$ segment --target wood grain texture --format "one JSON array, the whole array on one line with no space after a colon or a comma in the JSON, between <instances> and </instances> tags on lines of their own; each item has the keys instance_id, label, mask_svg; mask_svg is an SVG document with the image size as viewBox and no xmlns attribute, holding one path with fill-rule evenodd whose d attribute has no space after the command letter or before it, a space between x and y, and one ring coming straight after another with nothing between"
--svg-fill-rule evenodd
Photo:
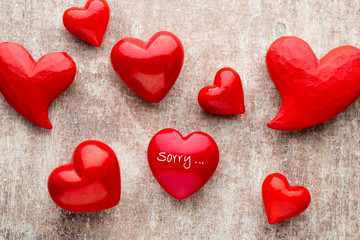
<instances>
[{"instance_id":1,"label":"wood grain texture","mask_svg":"<svg viewBox=\"0 0 360 240\"><path fill-rule=\"evenodd\" d=\"M170 0L108 0L111 10L110 22L102 47L96 48L73 37L62 25L62 14L68 7L84 5L86 1L20 0L0 0L0 42L7 41L20 43L37 59L47 53L65 51L77 62L78 72L73 85L54 101L50 109L50 118L55 128L51 131L43 130L22 118L0 96L0 238L7 239L360 239L360 127L359 100L335 118L321 125L305 130L293 132L279 132L267 128L266 123L274 117L280 105L280 97L266 71L265 56L267 49L274 40L283 35L295 35L307 41L319 58L336 46L348 44L360 47L360 5L358 1L323 0L287 1L184 0L180 1ZM122 175L122 196L120 204L112 209L96 213L80 214L63 211L51 201L46 188L48 175L55 167L68 162L75 147L81 142L89 139L101 140L111 146L118 156ZM152 175L147 163L146 150L151 137L159 130L168 127L176 128L185 135L198 130L208 133L217 141L220 151L220 162L217 170L206 186L192 197L182 201L174 200L161 188ZM161 103L152 104L138 97L120 81L111 67L110 52L113 45L122 38L130 36L146 40L159 30L170 30L182 40L185 50L184 66L177 83ZM312 195L312 202L305 213L271 227L267 222L261 196L261 184L265 177L272 172L282 172L289 180L290 184L307 186ZM197 93L203 86L211 84L217 70L226 66L236 69L242 78L245 95L246 114L241 116L220 117L204 113L197 103Z\"/></svg>"}]
</instances>

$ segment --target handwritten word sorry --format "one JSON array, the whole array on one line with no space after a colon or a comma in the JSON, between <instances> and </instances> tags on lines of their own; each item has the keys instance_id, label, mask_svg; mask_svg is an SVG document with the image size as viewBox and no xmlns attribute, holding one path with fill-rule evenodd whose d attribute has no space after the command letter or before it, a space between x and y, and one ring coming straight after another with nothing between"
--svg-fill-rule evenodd
<instances>
[{"instance_id":1,"label":"handwritten word sorry","mask_svg":"<svg viewBox=\"0 0 360 240\"><path fill-rule=\"evenodd\" d=\"M168 154L165 152L160 152L158 157L157 158L158 161L164 162L166 161L170 163L170 162L177 163L182 163L183 161L183 166L185 169L189 169L191 167L192 163L191 156L182 155L174 154ZM204 164L204 162L194 162L197 164Z\"/></svg>"}]
</instances>

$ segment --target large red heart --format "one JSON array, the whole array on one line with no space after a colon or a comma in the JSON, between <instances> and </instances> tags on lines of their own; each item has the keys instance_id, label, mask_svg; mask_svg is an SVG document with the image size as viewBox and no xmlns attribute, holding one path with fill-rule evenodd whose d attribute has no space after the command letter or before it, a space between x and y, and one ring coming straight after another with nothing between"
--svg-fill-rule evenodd
<instances>
[{"instance_id":1,"label":"large red heart","mask_svg":"<svg viewBox=\"0 0 360 240\"><path fill-rule=\"evenodd\" d=\"M43 128L51 129L52 125L48 118L48 108L54 99L71 85L76 75L76 67L75 63L70 56L63 52L59 53L53 53L43 56L36 62L25 48L18 44L14 43L5 42L0 44L0 91L8 103L19 113L26 119Z\"/></svg>"},{"instance_id":2,"label":"large red heart","mask_svg":"<svg viewBox=\"0 0 360 240\"><path fill-rule=\"evenodd\" d=\"M201 89L198 95L198 101L201 107L207 112L214 114L241 114L245 113L244 97L242 85L240 77L234 69L230 68L221 68L216 74L214 82L214 85L208 86Z\"/></svg>"},{"instance_id":3,"label":"large red heart","mask_svg":"<svg viewBox=\"0 0 360 240\"><path fill-rule=\"evenodd\" d=\"M357 99L360 97L360 49L350 46L344 46L333 49L325 56L320 60L318 60L309 45L304 41L296 37L281 37L272 44L267 52L266 59L267 68L270 76L281 95L282 103L281 107L277 115L272 121L267 124L270 128L278 130L295 130L307 128L321 123L330 119L343 111Z\"/></svg>"},{"instance_id":4,"label":"large red heart","mask_svg":"<svg viewBox=\"0 0 360 240\"><path fill-rule=\"evenodd\" d=\"M120 202L121 188L120 170L117 157L112 149L107 145L101 142L92 140L88 140L78 145L74 152L71 163L63 165L53 170L48 179L48 187L49 193L53 201L60 207L66 210L77 212L87 212L98 211L114 207Z\"/></svg>"},{"instance_id":5,"label":"large red heart","mask_svg":"<svg viewBox=\"0 0 360 240\"><path fill-rule=\"evenodd\" d=\"M186 137L182 137L178 131L168 128L160 131L150 141L147 154L150 168L155 178L167 193L179 200L184 199L192 195L202 188L211 177L216 170L219 160L219 151L216 142L208 134L201 132L194 132Z\"/></svg>"},{"instance_id":6,"label":"large red heart","mask_svg":"<svg viewBox=\"0 0 360 240\"><path fill-rule=\"evenodd\" d=\"M63 19L63 23L66 29L75 36L97 47L98 47L102 44L103 38L107 28L110 16L110 9L108 3L104 0L89 0L83 8L74 7L68 9L64 12Z\"/></svg>"},{"instance_id":7,"label":"large red heart","mask_svg":"<svg viewBox=\"0 0 360 240\"><path fill-rule=\"evenodd\" d=\"M295 186L291 187L288 182L286 178L281 174L277 173L273 173L266 177L263 183L262 188L262 194L263 200L269 223L274 224L297 215L306 210L310 203L311 197L309 191L305 188L301 186Z\"/></svg>"},{"instance_id":8,"label":"large red heart","mask_svg":"<svg viewBox=\"0 0 360 240\"><path fill-rule=\"evenodd\" d=\"M162 31L157 33L147 42L133 38L126 38L121 40L113 47L111 55L111 61L114 69L122 81L133 91L141 97L151 102L160 102L171 89L179 75L183 64L184 56L184 52L183 47L179 39L173 34L169 32Z\"/></svg>"}]
</instances>

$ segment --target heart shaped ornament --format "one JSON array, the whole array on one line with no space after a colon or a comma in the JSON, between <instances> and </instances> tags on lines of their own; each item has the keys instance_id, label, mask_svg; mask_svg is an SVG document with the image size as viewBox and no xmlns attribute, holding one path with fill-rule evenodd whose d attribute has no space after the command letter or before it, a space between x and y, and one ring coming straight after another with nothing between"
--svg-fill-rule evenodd
<instances>
[{"instance_id":1,"label":"heart shaped ornament","mask_svg":"<svg viewBox=\"0 0 360 240\"><path fill-rule=\"evenodd\" d=\"M63 23L65 27L70 33L84 41L98 48L102 43L108 24L110 16L110 9L107 1L103 0L89 0L83 8L74 7L66 10L63 15Z\"/></svg>"},{"instance_id":2,"label":"heart shaped ornament","mask_svg":"<svg viewBox=\"0 0 360 240\"><path fill-rule=\"evenodd\" d=\"M189 197L202 188L211 177L216 170L219 160L219 151L216 143L211 136L202 132L194 132L184 137L176 130L168 128L160 131L152 138L149 144L147 155L150 168L155 178L166 192L176 199L181 200Z\"/></svg>"},{"instance_id":3,"label":"heart shaped ornament","mask_svg":"<svg viewBox=\"0 0 360 240\"><path fill-rule=\"evenodd\" d=\"M270 76L278 90L281 96L282 104L278 113L274 119L266 125L275 130L296 130L311 127L326 121L334 117L343 111L360 97L360 49L350 46L342 46L332 50L320 60L316 57L311 48L306 42L296 37L281 37L272 44L267 52L266 59L267 68Z\"/></svg>"},{"instance_id":4,"label":"heart shaped ornament","mask_svg":"<svg viewBox=\"0 0 360 240\"><path fill-rule=\"evenodd\" d=\"M165 31L161 31L152 36L148 42L133 38L126 38L119 41L113 48L111 54L111 60L113 68L123 82L134 92L141 97L151 102L157 103L161 101L167 94L173 86L179 75L183 64L184 56L184 50L181 42L174 34Z\"/></svg>"},{"instance_id":5,"label":"heart shaped ornament","mask_svg":"<svg viewBox=\"0 0 360 240\"><path fill-rule=\"evenodd\" d=\"M268 219L269 224L274 224L284 220L295 216L306 210L310 203L311 199L310 193L307 189L301 186L290 186L286 178L281 174L277 173L273 173L266 177L263 183L262 188L262 196L264 204Z\"/></svg>"},{"instance_id":6,"label":"heart shaped ornament","mask_svg":"<svg viewBox=\"0 0 360 240\"><path fill-rule=\"evenodd\" d=\"M78 212L90 212L104 210L115 206L120 202L121 188L120 170L118 160L113 150L107 145L101 142L92 140L88 140L78 145L74 152L71 163L63 165L55 169L50 175L48 181L48 187L49 193L53 201L61 208L69 211Z\"/></svg>"},{"instance_id":7,"label":"heart shaped ornament","mask_svg":"<svg viewBox=\"0 0 360 240\"><path fill-rule=\"evenodd\" d=\"M52 129L52 125L48 117L48 109L54 99L71 85L76 75L76 67L75 63L70 56L63 52L48 54L42 57L36 62L25 48L18 44L8 42L0 43L0 91L8 103L20 114L26 119L43 128L48 129Z\"/></svg>"},{"instance_id":8,"label":"heart shaped ornament","mask_svg":"<svg viewBox=\"0 0 360 240\"><path fill-rule=\"evenodd\" d=\"M218 71L215 76L214 85L208 86L201 89L198 95L198 101L200 105L206 112L214 114L241 114L245 113L244 97L242 85L240 77L238 73L234 69L226 67L228 68L223 68Z\"/></svg>"}]
</instances>

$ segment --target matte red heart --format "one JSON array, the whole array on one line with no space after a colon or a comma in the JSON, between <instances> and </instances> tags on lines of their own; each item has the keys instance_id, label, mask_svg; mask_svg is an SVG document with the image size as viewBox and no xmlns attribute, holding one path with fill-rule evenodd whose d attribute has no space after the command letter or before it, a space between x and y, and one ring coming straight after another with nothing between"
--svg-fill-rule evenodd
<instances>
[{"instance_id":1,"label":"matte red heart","mask_svg":"<svg viewBox=\"0 0 360 240\"><path fill-rule=\"evenodd\" d=\"M194 132L186 137L181 136L179 132L173 129L168 128L160 131L151 139L148 149L148 162L151 170L155 178L167 193L179 200L187 198L195 193L204 186L216 170L219 160L219 151L216 143L208 134L201 132Z\"/></svg>"},{"instance_id":2,"label":"matte red heart","mask_svg":"<svg viewBox=\"0 0 360 240\"><path fill-rule=\"evenodd\" d=\"M78 145L74 152L71 163L63 165L55 169L50 175L48 181L48 187L49 193L53 201L60 207L66 210L76 212L90 212L104 210L115 206L120 202L121 188L120 170L117 157L112 149L107 145L101 142L92 140L88 140Z\"/></svg>"},{"instance_id":3,"label":"matte red heart","mask_svg":"<svg viewBox=\"0 0 360 240\"><path fill-rule=\"evenodd\" d=\"M277 173L273 173L266 177L263 183L262 188L262 195L264 204L268 219L269 224L274 224L297 215L306 210L310 203L311 197L309 191L305 188L301 186L295 186L291 187L288 182L286 178L281 174Z\"/></svg>"},{"instance_id":4,"label":"matte red heart","mask_svg":"<svg viewBox=\"0 0 360 240\"><path fill-rule=\"evenodd\" d=\"M167 94L173 86L179 75L183 64L184 56L184 52L183 47L179 39L173 34L169 32L162 31L157 33L147 42L133 38L126 38L121 40L113 47L111 55L111 61L114 69L122 81L134 92L141 97L151 102L160 102Z\"/></svg>"},{"instance_id":5,"label":"matte red heart","mask_svg":"<svg viewBox=\"0 0 360 240\"><path fill-rule=\"evenodd\" d=\"M201 89L198 95L198 101L200 105L206 112L214 114L241 114L245 113L244 97L242 85L240 77L234 69L230 68L222 68L217 72L215 76L214 85L208 86Z\"/></svg>"},{"instance_id":6,"label":"matte red heart","mask_svg":"<svg viewBox=\"0 0 360 240\"><path fill-rule=\"evenodd\" d=\"M326 121L334 117L343 111L355 101L360 95L360 49L350 46L344 46L333 49L325 56L322 59L318 60L309 45L304 41L296 37L281 37L272 44L267 52L266 59L267 68L270 76L281 95L282 103L281 107L277 115L272 121L267 124L270 128L278 130L296 130L311 127Z\"/></svg>"},{"instance_id":7,"label":"matte red heart","mask_svg":"<svg viewBox=\"0 0 360 240\"><path fill-rule=\"evenodd\" d=\"M75 63L70 56L63 52L48 54L42 57L36 62L25 48L18 44L8 42L4 42L0 44L0 91L8 103L20 114L26 119L43 128L52 129L52 125L48 117L48 108L54 99L71 85L76 75L76 67Z\"/></svg>"},{"instance_id":8,"label":"matte red heart","mask_svg":"<svg viewBox=\"0 0 360 240\"><path fill-rule=\"evenodd\" d=\"M70 33L84 41L97 47L101 45L107 28L110 16L110 9L108 3L104 0L89 0L83 8L74 7L68 9L64 12L63 19L63 23L65 27Z\"/></svg>"}]
</instances>

